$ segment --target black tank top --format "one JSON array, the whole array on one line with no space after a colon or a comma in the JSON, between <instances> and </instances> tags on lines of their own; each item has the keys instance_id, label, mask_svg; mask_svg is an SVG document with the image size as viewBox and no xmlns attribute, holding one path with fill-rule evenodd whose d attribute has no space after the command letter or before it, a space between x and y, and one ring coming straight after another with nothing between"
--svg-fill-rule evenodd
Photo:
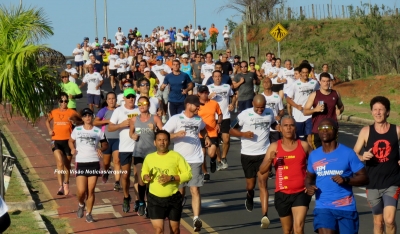
<instances>
[{"instance_id":1,"label":"black tank top","mask_svg":"<svg viewBox=\"0 0 400 234\"><path fill-rule=\"evenodd\" d=\"M397 134L396 125L390 124L390 128L386 133L382 134L377 133L374 127L374 125L370 125L369 135L365 151L372 149L372 154L375 156L366 162L366 168L369 178L370 182L367 187L367 189L383 189L387 188L391 186L396 186L400 185L400 178L399 169L400 167L398 163L399 157L399 149L398 138Z\"/></svg>"}]
</instances>

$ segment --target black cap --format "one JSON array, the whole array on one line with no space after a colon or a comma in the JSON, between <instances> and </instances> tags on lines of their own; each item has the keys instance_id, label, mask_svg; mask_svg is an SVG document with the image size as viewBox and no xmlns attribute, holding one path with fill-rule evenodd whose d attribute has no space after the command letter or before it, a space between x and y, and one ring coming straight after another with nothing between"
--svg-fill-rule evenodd
<instances>
[{"instance_id":1,"label":"black cap","mask_svg":"<svg viewBox=\"0 0 400 234\"><path fill-rule=\"evenodd\" d=\"M206 85L202 85L198 87L197 91L200 93L205 92L209 92L209 89Z\"/></svg>"},{"instance_id":2,"label":"black cap","mask_svg":"<svg viewBox=\"0 0 400 234\"><path fill-rule=\"evenodd\" d=\"M241 57L239 55L235 55L234 58L240 59Z\"/></svg>"},{"instance_id":3,"label":"black cap","mask_svg":"<svg viewBox=\"0 0 400 234\"><path fill-rule=\"evenodd\" d=\"M185 106L189 103L189 104L193 104L198 107L198 106L202 105L204 105L200 103L199 98L198 96L194 95L188 95L185 100L184 102Z\"/></svg>"},{"instance_id":4,"label":"black cap","mask_svg":"<svg viewBox=\"0 0 400 234\"><path fill-rule=\"evenodd\" d=\"M84 108L81 112L81 116L83 116L87 114L93 115L94 114L92 110L88 108Z\"/></svg>"},{"instance_id":5,"label":"black cap","mask_svg":"<svg viewBox=\"0 0 400 234\"><path fill-rule=\"evenodd\" d=\"M95 40L98 40L98 37L96 37Z\"/></svg>"}]
</instances>

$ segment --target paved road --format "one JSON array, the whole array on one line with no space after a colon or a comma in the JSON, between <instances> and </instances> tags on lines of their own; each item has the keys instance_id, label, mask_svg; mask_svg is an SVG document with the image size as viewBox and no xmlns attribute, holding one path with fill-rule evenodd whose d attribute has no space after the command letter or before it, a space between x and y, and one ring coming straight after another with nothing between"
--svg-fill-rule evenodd
<instances>
[{"instance_id":1,"label":"paved road","mask_svg":"<svg viewBox=\"0 0 400 234\"><path fill-rule=\"evenodd\" d=\"M211 175L211 181L206 183L201 189L202 199L202 205L201 218L204 222L202 233L218 233L235 234L250 233L254 234L267 232L273 234L282 232L279 217L273 205L274 180L268 180L268 186L270 195L269 204L269 216L271 223L268 231L260 229L260 221L262 216L260 202L256 203L255 209L251 212L246 211L244 204L246 193L244 175L241 167L240 158L240 141L236 139L232 139L231 147L228 156L228 160L229 166L228 170L217 172ZM371 213L365 197L365 188L354 188L358 211L360 216L360 233L371 233L373 226ZM347 146L352 148L362 126L344 122L340 124L339 142ZM312 201L307 215L305 227L305 233L313 233L313 220L312 211L316 202ZM185 222L191 225L192 221L192 215L190 203L190 196L188 196L183 216ZM86 93L84 97L78 101L78 110L86 106ZM110 90L109 81L106 79L103 89ZM257 188L256 193L256 198L259 194ZM400 223L399 215L396 220Z\"/></svg>"}]
</instances>

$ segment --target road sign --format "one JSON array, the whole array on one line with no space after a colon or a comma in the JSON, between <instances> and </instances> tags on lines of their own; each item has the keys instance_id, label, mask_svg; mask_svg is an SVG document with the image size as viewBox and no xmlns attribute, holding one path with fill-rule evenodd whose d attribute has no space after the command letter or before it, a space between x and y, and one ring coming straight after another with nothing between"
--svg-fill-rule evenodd
<instances>
[{"instance_id":1,"label":"road sign","mask_svg":"<svg viewBox=\"0 0 400 234\"><path fill-rule=\"evenodd\" d=\"M278 42L282 41L288 34L288 32L279 22L276 26L271 29L270 34L274 39Z\"/></svg>"}]
</instances>

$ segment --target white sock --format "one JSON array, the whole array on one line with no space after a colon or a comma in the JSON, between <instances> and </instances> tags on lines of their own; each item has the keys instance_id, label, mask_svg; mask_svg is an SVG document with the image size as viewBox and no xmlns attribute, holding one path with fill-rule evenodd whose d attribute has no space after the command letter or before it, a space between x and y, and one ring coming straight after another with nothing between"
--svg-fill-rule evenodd
<instances>
[{"instance_id":1,"label":"white sock","mask_svg":"<svg viewBox=\"0 0 400 234\"><path fill-rule=\"evenodd\" d=\"M84 204L81 205L79 202L79 206L82 207L84 207Z\"/></svg>"},{"instance_id":2,"label":"white sock","mask_svg":"<svg viewBox=\"0 0 400 234\"><path fill-rule=\"evenodd\" d=\"M199 216L194 216L193 220L196 220L198 217Z\"/></svg>"}]
</instances>

